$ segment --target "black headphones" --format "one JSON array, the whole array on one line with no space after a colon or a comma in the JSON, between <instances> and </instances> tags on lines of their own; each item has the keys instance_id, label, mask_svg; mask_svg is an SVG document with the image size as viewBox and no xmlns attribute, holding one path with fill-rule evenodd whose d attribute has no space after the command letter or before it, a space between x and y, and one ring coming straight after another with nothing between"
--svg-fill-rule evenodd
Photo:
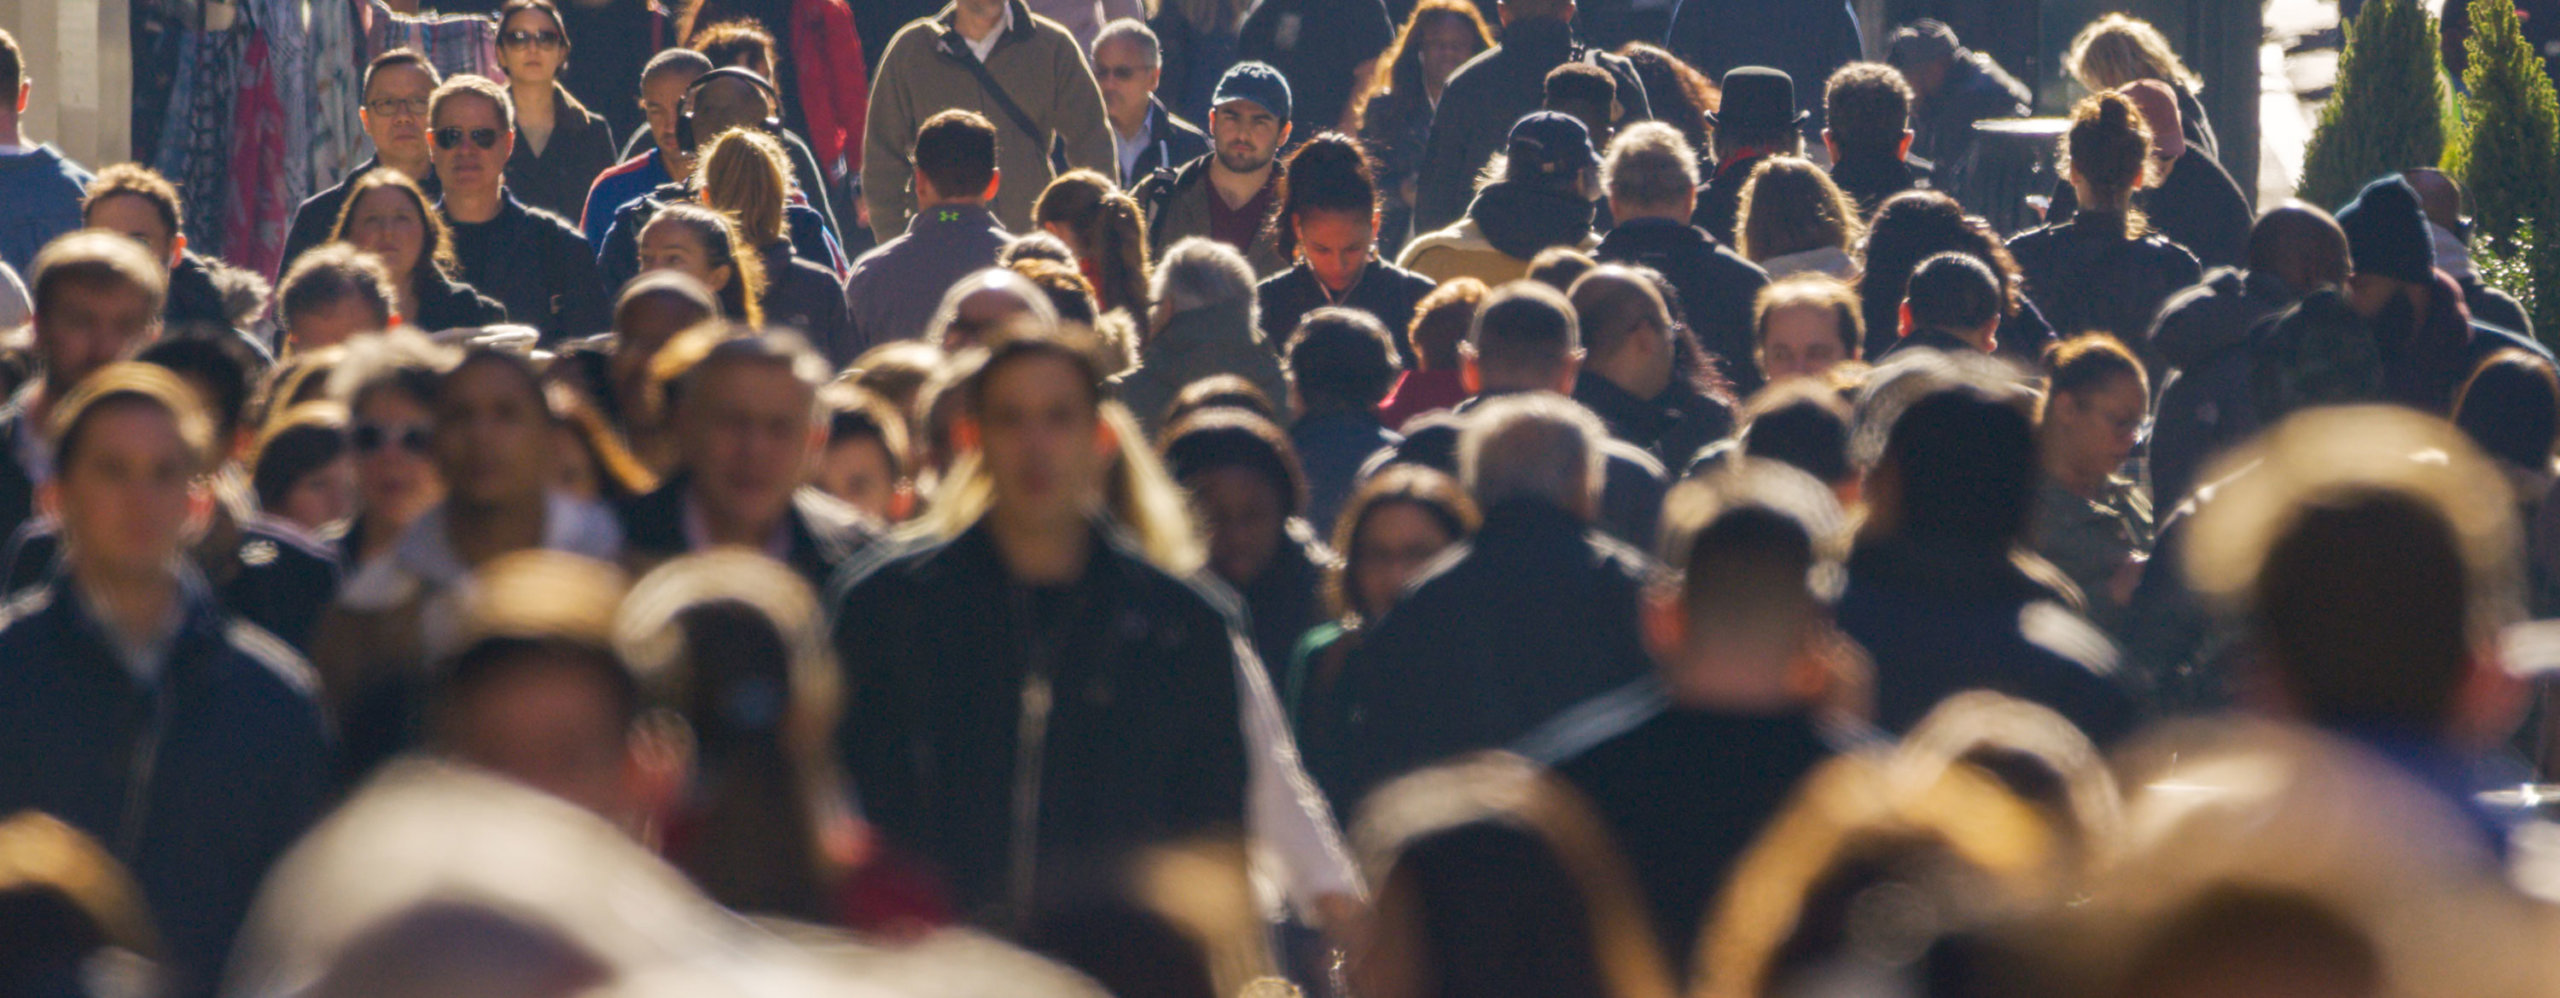
<instances>
[{"instance_id":1,"label":"black headphones","mask_svg":"<svg viewBox=\"0 0 2560 998\"><path fill-rule=\"evenodd\" d=\"M763 76L743 67L718 67L705 73L688 85L676 126L676 135L680 149L688 153L695 152L697 145L694 124L695 107L697 94L706 84L719 79L742 80L757 88L766 98L770 114L761 122L768 130L779 131L781 102L778 89Z\"/></svg>"}]
</instances>

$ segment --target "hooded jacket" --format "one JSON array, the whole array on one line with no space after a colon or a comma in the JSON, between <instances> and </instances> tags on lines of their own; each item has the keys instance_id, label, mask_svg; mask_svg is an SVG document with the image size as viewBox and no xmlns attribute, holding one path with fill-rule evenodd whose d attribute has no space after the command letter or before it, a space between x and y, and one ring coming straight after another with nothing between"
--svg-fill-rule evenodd
<instances>
[{"instance_id":1,"label":"hooded jacket","mask_svg":"<svg viewBox=\"0 0 2560 998\"><path fill-rule=\"evenodd\" d=\"M1601 241L1590 229L1595 207L1570 191L1504 180L1487 186L1469 207L1466 218L1454 225L1416 238L1407 245L1398 266L1438 283L1471 275L1493 286L1524 277L1535 254L1553 246L1568 246L1590 253Z\"/></svg>"},{"instance_id":2,"label":"hooded jacket","mask_svg":"<svg viewBox=\"0 0 2560 998\"><path fill-rule=\"evenodd\" d=\"M1139 346L1138 366L1113 378L1114 393L1151 434L1161 430L1164 412L1184 387L1199 379L1224 373L1242 376L1273 401L1287 398L1288 385L1275 351L1255 327L1253 298L1246 298L1176 313L1162 330L1157 331Z\"/></svg>"}]
</instances>

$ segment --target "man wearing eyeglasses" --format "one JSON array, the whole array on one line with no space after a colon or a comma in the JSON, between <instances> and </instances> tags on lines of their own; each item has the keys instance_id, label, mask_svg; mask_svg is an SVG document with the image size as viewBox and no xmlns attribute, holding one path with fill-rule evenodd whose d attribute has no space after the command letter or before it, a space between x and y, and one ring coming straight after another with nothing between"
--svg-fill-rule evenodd
<instances>
[{"instance_id":1,"label":"man wearing eyeglasses","mask_svg":"<svg viewBox=\"0 0 2560 998\"><path fill-rule=\"evenodd\" d=\"M441 196L440 184L432 168L428 130L428 99L442 81L433 64L415 49L399 48L384 52L367 66L362 81L363 101L358 114L377 154L348 173L338 185L314 195L297 208L274 279L280 281L303 252L328 241L348 195L357 181L374 169L388 167L415 179L430 198Z\"/></svg>"},{"instance_id":2,"label":"man wearing eyeglasses","mask_svg":"<svg viewBox=\"0 0 2560 998\"><path fill-rule=\"evenodd\" d=\"M1091 59L1114 137L1122 189L1130 190L1157 169L1175 168L1208 153L1208 137L1197 125L1171 114L1155 96L1162 77L1162 54L1159 39L1143 21L1123 17L1106 25L1094 40Z\"/></svg>"},{"instance_id":3,"label":"man wearing eyeglasses","mask_svg":"<svg viewBox=\"0 0 2560 998\"><path fill-rule=\"evenodd\" d=\"M430 99L430 134L435 169L444 186L440 207L451 227L463 280L506 306L510 321L538 329L545 344L604 331L610 324L606 292L594 258L578 229L553 214L526 207L507 191L503 172L516 140L507 92L486 78L463 73L439 86Z\"/></svg>"}]
</instances>

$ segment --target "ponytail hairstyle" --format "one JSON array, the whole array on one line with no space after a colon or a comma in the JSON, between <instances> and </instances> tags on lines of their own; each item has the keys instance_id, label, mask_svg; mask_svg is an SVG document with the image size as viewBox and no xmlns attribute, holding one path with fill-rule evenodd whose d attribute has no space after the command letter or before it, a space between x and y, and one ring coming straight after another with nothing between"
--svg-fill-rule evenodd
<instances>
[{"instance_id":1,"label":"ponytail hairstyle","mask_svg":"<svg viewBox=\"0 0 2560 998\"><path fill-rule=\"evenodd\" d=\"M2078 187L2082 215L2097 225L2117 227L2125 239L2137 238L2149 231L2147 223L2131 203L2132 194L2147 180L2153 139L2148 123L2128 99L2112 91L2085 98L2075 105L2064 149L2065 171Z\"/></svg>"},{"instance_id":2,"label":"ponytail hairstyle","mask_svg":"<svg viewBox=\"0 0 2560 998\"><path fill-rule=\"evenodd\" d=\"M779 141L759 129L732 129L711 140L699 158L693 180L703 204L731 215L748 246L759 250L787 240L787 200L791 182L788 155Z\"/></svg>"},{"instance_id":3,"label":"ponytail hairstyle","mask_svg":"<svg viewBox=\"0 0 2560 998\"><path fill-rule=\"evenodd\" d=\"M1148 290L1152 271L1146 243L1144 217L1139 206L1108 177L1094 170L1078 169L1055 178L1042 193L1035 206L1035 221L1040 225L1061 224L1071 232L1082 255L1079 259L1103 311L1120 310L1141 321L1152 306Z\"/></svg>"},{"instance_id":4,"label":"ponytail hairstyle","mask_svg":"<svg viewBox=\"0 0 2560 998\"><path fill-rule=\"evenodd\" d=\"M643 226L643 237L648 229L661 225L680 225L702 244L708 267L730 267L732 279L715 292L725 318L749 326L762 326L761 302L765 281L759 252L745 244L745 238L731 216L718 210L690 202L664 206Z\"/></svg>"},{"instance_id":5,"label":"ponytail hairstyle","mask_svg":"<svg viewBox=\"0 0 2560 998\"><path fill-rule=\"evenodd\" d=\"M1357 139L1337 132L1323 132L1291 153L1279 183L1277 209L1266 223L1277 240L1275 244L1283 260L1294 260L1297 248L1296 221L1304 213L1323 211L1350 213L1363 216L1374 233L1379 216L1374 168Z\"/></svg>"}]
</instances>

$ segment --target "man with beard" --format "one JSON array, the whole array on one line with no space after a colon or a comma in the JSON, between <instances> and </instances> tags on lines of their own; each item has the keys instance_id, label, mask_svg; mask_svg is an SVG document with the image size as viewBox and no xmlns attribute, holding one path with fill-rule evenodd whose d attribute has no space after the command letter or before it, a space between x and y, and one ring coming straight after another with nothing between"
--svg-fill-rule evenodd
<instances>
[{"instance_id":1,"label":"man with beard","mask_svg":"<svg viewBox=\"0 0 2560 998\"><path fill-rule=\"evenodd\" d=\"M1291 92L1286 78L1264 63L1243 62L1226 71L1213 96L1210 130L1212 152L1173 171L1161 170L1137 187L1136 198L1147 209L1151 253L1158 256L1185 237L1205 237L1230 245L1246 255L1258 278L1268 278L1289 267L1277 249L1275 236L1262 224L1275 200L1281 173L1275 158L1290 136Z\"/></svg>"}]
</instances>

